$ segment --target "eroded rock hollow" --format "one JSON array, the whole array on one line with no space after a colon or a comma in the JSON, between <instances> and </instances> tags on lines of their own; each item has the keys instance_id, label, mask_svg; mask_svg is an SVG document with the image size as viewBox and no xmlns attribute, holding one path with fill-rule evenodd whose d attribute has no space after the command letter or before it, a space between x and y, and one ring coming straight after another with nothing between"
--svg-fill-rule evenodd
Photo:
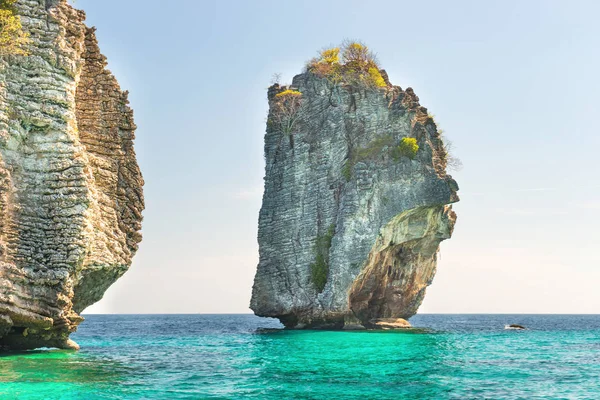
<instances>
[{"instance_id":1,"label":"eroded rock hollow","mask_svg":"<svg viewBox=\"0 0 600 400\"><path fill-rule=\"evenodd\" d=\"M407 319L416 313L435 274L439 243L451 237L456 217L450 205L458 200L456 182L446 172L448 153L435 122L410 88L404 90L391 84L384 70L364 69L374 77L372 81L340 77L349 67L337 66L335 57L329 64L319 61L314 68L294 77L290 87L276 84L269 88L268 97L270 108L264 146L266 165L264 194L259 219L258 241L260 258L252 292L251 308L258 316L277 317L286 327L311 328L375 327L380 322L393 324L396 319Z\"/></svg>"},{"instance_id":2,"label":"eroded rock hollow","mask_svg":"<svg viewBox=\"0 0 600 400\"><path fill-rule=\"evenodd\" d=\"M0 64L0 349L29 349L41 347L78 348L69 336L83 319L79 314L87 307L101 299L106 289L127 271L138 248L144 203L142 189L143 181L133 147L135 127L132 110L128 107L127 92L122 91L113 75L106 68L106 59L99 51L94 29L84 26L85 14L69 6L66 0L18 0L15 7L30 38L26 56L3 56Z\"/></svg>"}]
</instances>

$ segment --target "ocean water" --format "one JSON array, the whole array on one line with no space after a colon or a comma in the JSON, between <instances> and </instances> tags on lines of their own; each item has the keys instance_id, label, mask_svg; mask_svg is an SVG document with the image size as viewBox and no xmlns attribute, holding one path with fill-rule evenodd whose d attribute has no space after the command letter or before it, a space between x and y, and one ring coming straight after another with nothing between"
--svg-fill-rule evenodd
<instances>
[{"instance_id":1,"label":"ocean water","mask_svg":"<svg viewBox=\"0 0 600 400\"><path fill-rule=\"evenodd\" d=\"M494 315L418 315L411 320L414 326L423 328L410 332L374 331L364 332L284 331L276 320L258 318L250 315L89 315L73 337L83 348L78 352L47 350L0 356L0 399L376 399L600 399L600 316ZM531 329L524 331L504 330L504 324L521 323Z\"/></svg>"}]
</instances>

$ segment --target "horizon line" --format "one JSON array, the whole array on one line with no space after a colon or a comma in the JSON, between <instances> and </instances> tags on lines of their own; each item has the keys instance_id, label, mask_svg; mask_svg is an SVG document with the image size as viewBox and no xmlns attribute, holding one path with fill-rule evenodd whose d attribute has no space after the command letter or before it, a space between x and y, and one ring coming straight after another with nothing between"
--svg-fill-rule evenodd
<instances>
[{"instance_id":1,"label":"horizon line","mask_svg":"<svg viewBox=\"0 0 600 400\"><path fill-rule=\"evenodd\" d=\"M572 315L600 316L600 313L542 313L514 312L488 313L468 312L462 313L458 312L454 313L445 313L422 313L416 314L410 318L421 315L553 315L557 316ZM257 316L253 313L220 313L216 312L198 313L187 313L182 313L83 313L80 315L146 315L150 316L155 315L246 315ZM259 318L270 318L277 319L277 317L258 317Z\"/></svg>"}]
</instances>

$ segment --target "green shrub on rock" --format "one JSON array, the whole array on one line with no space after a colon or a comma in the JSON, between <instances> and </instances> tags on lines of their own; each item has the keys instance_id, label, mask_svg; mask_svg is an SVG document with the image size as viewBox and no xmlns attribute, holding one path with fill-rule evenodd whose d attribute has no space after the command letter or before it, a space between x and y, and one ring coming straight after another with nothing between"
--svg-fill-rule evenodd
<instances>
[{"instance_id":1,"label":"green shrub on rock","mask_svg":"<svg viewBox=\"0 0 600 400\"><path fill-rule=\"evenodd\" d=\"M403 138L400 143L392 152L392 157L397 160L403 157L407 157L413 160L419 149L416 138Z\"/></svg>"},{"instance_id":2,"label":"green shrub on rock","mask_svg":"<svg viewBox=\"0 0 600 400\"><path fill-rule=\"evenodd\" d=\"M29 41L29 34L23 31L20 17L15 14L14 4L17 0L0 0L0 56L7 55L27 55L28 53L24 47Z\"/></svg>"},{"instance_id":3,"label":"green shrub on rock","mask_svg":"<svg viewBox=\"0 0 600 400\"><path fill-rule=\"evenodd\" d=\"M327 282L329 270L329 252L335 231L335 225L330 225L330 226L325 234L317 236L314 250L315 252L315 262L311 264L311 279L315 287L320 294L322 292Z\"/></svg>"}]
</instances>

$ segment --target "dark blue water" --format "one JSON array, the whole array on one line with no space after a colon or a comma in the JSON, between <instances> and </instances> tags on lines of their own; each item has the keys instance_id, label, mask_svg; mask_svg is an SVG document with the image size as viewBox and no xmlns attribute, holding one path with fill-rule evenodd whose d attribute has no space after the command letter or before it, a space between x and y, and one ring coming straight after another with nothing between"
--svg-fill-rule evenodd
<instances>
[{"instance_id":1,"label":"dark blue water","mask_svg":"<svg viewBox=\"0 0 600 400\"><path fill-rule=\"evenodd\" d=\"M54 350L0 356L0 399L285 399L399 399L600 399L600 316L494 315L418 315L411 320L414 326L425 328L409 332L358 332L282 331L277 321L245 315L89 315L73 337L83 348L77 353ZM512 323L522 324L530 328L525 331L508 331L503 326Z\"/></svg>"}]
</instances>

